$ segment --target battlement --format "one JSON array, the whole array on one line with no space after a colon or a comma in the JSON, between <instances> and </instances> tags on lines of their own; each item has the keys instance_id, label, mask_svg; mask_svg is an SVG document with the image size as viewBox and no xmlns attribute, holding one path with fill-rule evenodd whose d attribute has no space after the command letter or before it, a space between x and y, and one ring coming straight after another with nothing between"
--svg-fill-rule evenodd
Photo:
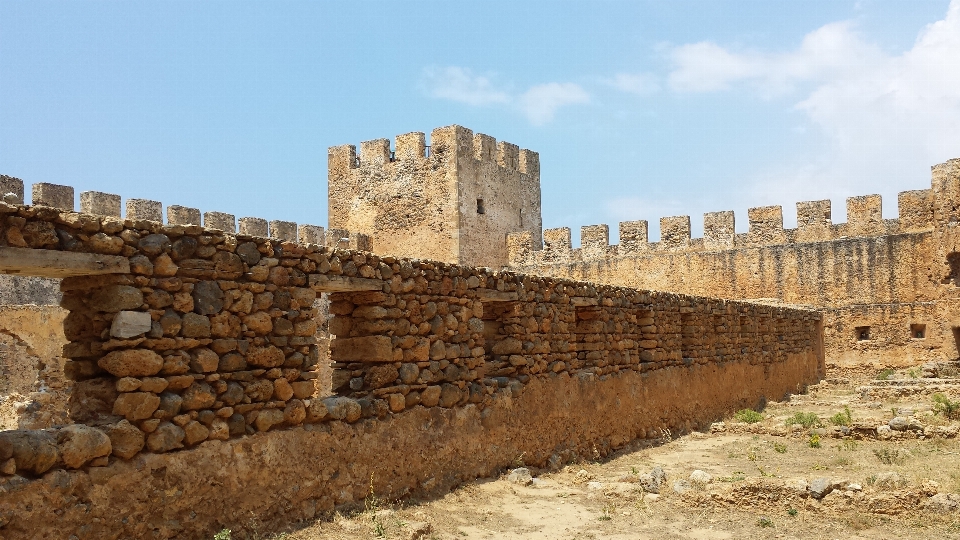
<instances>
[{"instance_id":1,"label":"battlement","mask_svg":"<svg viewBox=\"0 0 960 540\"><path fill-rule=\"evenodd\" d=\"M200 209L169 204L166 209L166 226L196 226L229 234L332 247L370 251L372 246L370 236L341 229L326 230L321 226L277 220L270 221L256 217L242 217L237 219L235 215L217 211L209 211L201 213ZM164 224L163 202L143 199L126 199L125 203L120 195L93 191L86 191L79 194L79 213L123 220ZM32 184L29 195L32 206L48 207L69 212L76 212L74 187L47 183ZM0 200L11 205L24 205L26 198L25 184L21 179L0 174Z\"/></svg>"},{"instance_id":2,"label":"battlement","mask_svg":"<svg viewBox=\"0 0 960 540\"><path fill-rule=\"evenodd\" d=\"M426 135L422 132L412 132L395 136L392 151L390 139L384 138L361 142L358 153L356 145L343 145L331 147L328 152L328 165L331 171L354 169L366 167L401 167L412 162L443 162L459 151L459 157L472 156L476 161L494 163L503 169L514 170L526 174L539 174L540 169L538 153L481 133L475 133L470 129L457 125L435 128L430 135L430 145L426 145Z\"/></svg>"},{"instance_id":3,"label":"battlement","mask_svg":"<svg viewBox=\"0 0 960 540\"><path fill-rule=\"evenodd\" d=\"M898 198L899 218L883 220L881 212L881 196L875 194L847 198L847 223L834 224L832 220L830 200L796 202L797 228L784 228L782 206L757 207L748 209L748 233L737 233L735 229L735 213L731 211L710 212L703 215L703 238L692 238L690 216L660 217L660 240L652 243L648 236L648 224L646 220L619 222L620 244L610 245L607 225L594 225L581 227L581 248L572 248L570 227L543 230L543 250L538 250L528 241L530 234L511 234L507 240L510 266L521 266L599 260L611 257L637 255L652 252L674 252L719 251L777 245L823 242L852 237L868 237L930 231L934 226L934 190L927 189L900 192ZM951 168L946 164L935 167L935 171L946 168L951 170L955 177L960 176L960 160Z\"/></svg>"}]
</instances>

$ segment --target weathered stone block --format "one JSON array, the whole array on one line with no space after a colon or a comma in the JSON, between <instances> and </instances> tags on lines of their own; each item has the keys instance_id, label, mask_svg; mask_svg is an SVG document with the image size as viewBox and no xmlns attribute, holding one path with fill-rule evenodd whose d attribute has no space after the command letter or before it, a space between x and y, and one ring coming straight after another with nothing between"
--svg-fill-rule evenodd
<instances>
[{"instance_id":1,"label":"weathered stone block","mask_svg":"<svg viewBox=\"0 0 960 540\"><path fill-rule=\"evenodd\" d=\"M239 219L239 234L263 238L268 238L268 223L265 219L253 217L244 217Z\"/></svg>"},{"instance_id":2,"label":"weathered stone block","mask_svg":"<svg viewBox=\"0 0 960 540\"><path fill-rule=\"evenodd\" d=\"M74 211L74 187L45 183L37 183L32 185L32 204L51 207L63 210Z\"/></svg>"},{"instance_id":3,"label":"weathered stone block","mask_svg":"<svg viewBox=\"0 0 960 540\"><path fill-rule=\"evenodd\" d=\"M234 215L225 213L212 211L204 213L203 218L203 226L206 228L217 229L229 234L234 234L236 231L236 220Z\"/></svg>"},{"instance_id":4,"label":"weathered stone block","mask_svg":"<svg viewBox=\"0 0 960 540\"><path fill-rule=\"evenodd\" d=\"M58 444L62 460L67 467L76 469L81 467L90 461L97 458L110 455L112 447L110 438L103 432L98 429L81 424L72 424L62 428L58 434Z\"/></svg>"},{"instance_id":5,"label":"weathered stone block","mask_svg":"<svg viewBox=\"0 0 960 540\"><path fill-rule=\"evenodd\" d=\"M297 241L297 224L293 222L275 220L269 222L269 226L270 238L277 240L295 242Z\"/></svg>"},{"instance_id":6,"label":"weathered stone block","mask_svg":"<svg viewBox=\"0 0 960 540\"><path fill-rule=\"evenodd\" d=\"M201 225L201 214L199 209L195 208L185 207L177 205L172 205L167 208L167 221L169 225Z\"/></svg>"},{"instance_id":7,"label":"weathered stone block","mask_svg":"<svg viewBox=\"0 0 960 540\"><path fill-rule=\"evenodd\" d=\"M338 338L331 340L331 359L336 362L393 362L393 349L390 337L386 336L365 336L367 337Z\"/></svg>"},{"instance_id":8,"label":"weathered stone block","mask_svg":"<svg viewBox=\"0 0 960 540\"><path fill-rule=\"evenodd\" d=\"M120 195L111 194L93 191L88 191L80 193L80 211L84 213L105 216L115 217L119 218L121 214L121 199Z\"/></svg>"},{"instance_id":9,"label":"weathered stone block","mask_svg":"<svg viewBox=\"0 0 960 540\"><path fill-rule=\"evenodd\" d=\"M151 376L159 373L163 366L163 360L161 356L153 351L145 349L124 349L110 352L98 361L99 366L113 375L119 377L140 377Z\"/></svg>"},{"instance_id":10,"label":"weathered stone block","mask_svg":"<svg viewBox=\"0 0 960 540\"><path fill-rule=\"evenodd\" d=\"M149 312L129 311L120 311L114 318L111 326L110 335L117 338L126 339L140 335L150 331L152 322Z\"/></svg>"},{"instance_id":11,"label":"weathered stone block","mask_svg":"<svg viewBox=\"0 0 960 540\"><path fill-rule=\"evenodd\" d=\"M310 244L323 245L325 241L325 237L324 236L325 232L323 227L312 225L300 225L298 231L299 242L305 244Z\"/></svg>"},{"instance_id":12,"label":"weathered stone block","mask_svg":"<svg viewBox=\"0 0 960 540\"><path fill-rule=\"evenodd\" d=\"M162 223L162 203L158 201L147 200L143 199L128 199L126 203L126 218L132 220L142 220L160 222Z\"/></svg>"},{"instance_id":13,"label":"weathered stone block","mask_svg":"<svg viewBox=\"0 0 960 540\"><path fill-rule=\"evenodd\" d=\"M0 174L0 199L9 204L23 205L24 201L24 184L21 179L14 177Z\"/></svg>"}]
</instances>

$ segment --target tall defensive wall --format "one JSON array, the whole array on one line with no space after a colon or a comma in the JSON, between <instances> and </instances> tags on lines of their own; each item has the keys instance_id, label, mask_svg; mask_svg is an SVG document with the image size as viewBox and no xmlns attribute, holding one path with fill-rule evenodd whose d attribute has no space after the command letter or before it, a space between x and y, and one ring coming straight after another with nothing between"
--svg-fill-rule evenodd
<instances>
[{"instance_id":1,"label":"tall defensive wall","mask_svg":"<svg viewBox=\"0 0 960 540\"><path fill-rule=\"evenodd\" d=\"M833 223L830 200L797 202L797 228L785 230L781 206L748 209L749 232L736 233L733 211L704 213L704 237L691 238L690 216L661 217L659 242L649 242L646 220L619 223L620 245L610 245L608 225L582 226L580 248L572 249L570 228L544 230L542 250L523 232L507 237L511 268L523 272L641 288L732 299L752 299L814 307L823 311L827 362L839 365L908 365L960 356L960 243L956 228L960 218L960 158L932 167L932 188L899 193L899 218L883 220L879 194L847 198L847 223Z\"/></svg>"}]
</instances>

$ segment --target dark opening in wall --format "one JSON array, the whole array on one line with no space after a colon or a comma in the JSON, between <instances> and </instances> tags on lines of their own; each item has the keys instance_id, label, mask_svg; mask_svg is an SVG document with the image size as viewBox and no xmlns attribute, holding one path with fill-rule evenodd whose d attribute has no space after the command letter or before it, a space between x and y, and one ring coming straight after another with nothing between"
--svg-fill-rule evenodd
<instances>
[{"instance_id":1,"label":"dark opening in wall","mask_svg":"<svg viewBox=\"0 0 960 540\"><path fill-rule=\"evenodd\" d=\"M910 330L911 338L916 339L925 339L926 329L926 324L910 324Z\"/></svg>"},{"instance_id":2,"label":"dark opening in wall","mask_svg":"<svg viewBox=\"0 0 960 540\"><path fill-rule=\"evenodd\" d=\"M860 326L855 328L855 334L857 341L866 341L871 339L870 334L870 326Z\"/></svg>"},{"instance_id":3,"label":"dark opening in wall","mask_svg":"<svg viewBox=\"0 0 960 540\"><path fill-rule=\"evenodd\" d=\"M947 261L949 268L949 275L943 279L943 283L952 283L956 286L960 286L960 253L952 252L947 255Z\"/></svg>"},{"instance_id":4,"label":"dark opening in wall","mask_svg":"<svg viewBox=\"0 0 960 540\"><path fill-rule=\"evenodd\" d=\"M954 339L956 350L954 358L960 358L960 327L953 327L952 332Z\"/></svg>"},{"instance_id":5,"label":"dark opening in wall","mask_svg":"<svg viewBox=\"0 0 960 540\"><path fill-rule=\"evenodd\" d=\"M478 198L477 201L477 213L480 214L485 214L485 208L483 199Z\"/></svg>"}]
</instances>

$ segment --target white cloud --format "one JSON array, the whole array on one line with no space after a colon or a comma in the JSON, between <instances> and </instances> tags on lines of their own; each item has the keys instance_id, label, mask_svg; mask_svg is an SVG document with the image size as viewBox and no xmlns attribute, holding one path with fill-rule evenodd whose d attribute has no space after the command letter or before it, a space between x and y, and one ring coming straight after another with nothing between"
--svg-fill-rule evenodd
<instances>
[{"instance_id":1,"label":"white cloud","mask_svg":"<svg viewBox=\"0 0 960 540\"><path fill-rule=\"evenodd\" d=\"M613 78L603 80L604 83L620 91L640 95L650 94L658 91L660 87L657 76L649 73L639 73L635 74L625 73L617 73Z\"/></svg>"},{"instance_id":2,"label":"white cloud","mask_svg":"<svg viewBox=\"0 0 960 540\"><path fill-rule=\"evenodd\" d=\"M889 200L896 190L915 189L927 183L929 166L960 155L960 0L952 0L944 18L922 29L909 51L891 55L859 34L850 22L831 23L808 34L796 50L787 52L735 51L713 43L698 43L676 47L668 55L674 64L668 78L671 89L683 92L709 92L745 88L766 99L777 96L794 99L794 109L803 114L811 134L819 135L823 149L814 161L799 167L788 164L760 173L754 181L754 193L764 198L791 196L841 197L871 192L887 193L885 208L892 211L896 202Z\"/></svg>"},{"instance_id":3,"label":"white cloud","mask_svg":"<svg viewBox=\"0 0 960 540\"><path fill-rule=\"evenodd\" d=\"M424 83L428 90L429 96L463 103L473 106L479 106L503 103L508 103L512 98L505 92L495 88L488 77L473 74L469 69L453 66L440 69L436 68L425 68L424 73Z\"/></svg>"},{"instance_id":4,"label":"white cloud","mask_svg":"<svg viewBox=\"0 0 960 540\"><path fill-rule=\"evenodd\" d=\"M541 125L553 119L557 109L564 106L589 102L589 94L577 84L571 83L557 83L553 82L532 87L517 99L517 104L533 125Z\"/></svg>"},{"instance_id":5,"label":"white cloud","mask_svg":"<svg viewBox=\"0 0 960 540\"><path fill-rule=\"evenodd\" d=\"M499 105L510 107L526 116L533 125L541 125L553 119L558 109L565 106L590 102L590 96L583 88L574 83L564 83L552 82L533 86L521 94L515 94L496 86L488 77L477 75L467 68L452 66L443 68L426 68L421 83L427 94L433 97L462 103L472 106L482 106Z\"/></svg>"}]
</instances>

